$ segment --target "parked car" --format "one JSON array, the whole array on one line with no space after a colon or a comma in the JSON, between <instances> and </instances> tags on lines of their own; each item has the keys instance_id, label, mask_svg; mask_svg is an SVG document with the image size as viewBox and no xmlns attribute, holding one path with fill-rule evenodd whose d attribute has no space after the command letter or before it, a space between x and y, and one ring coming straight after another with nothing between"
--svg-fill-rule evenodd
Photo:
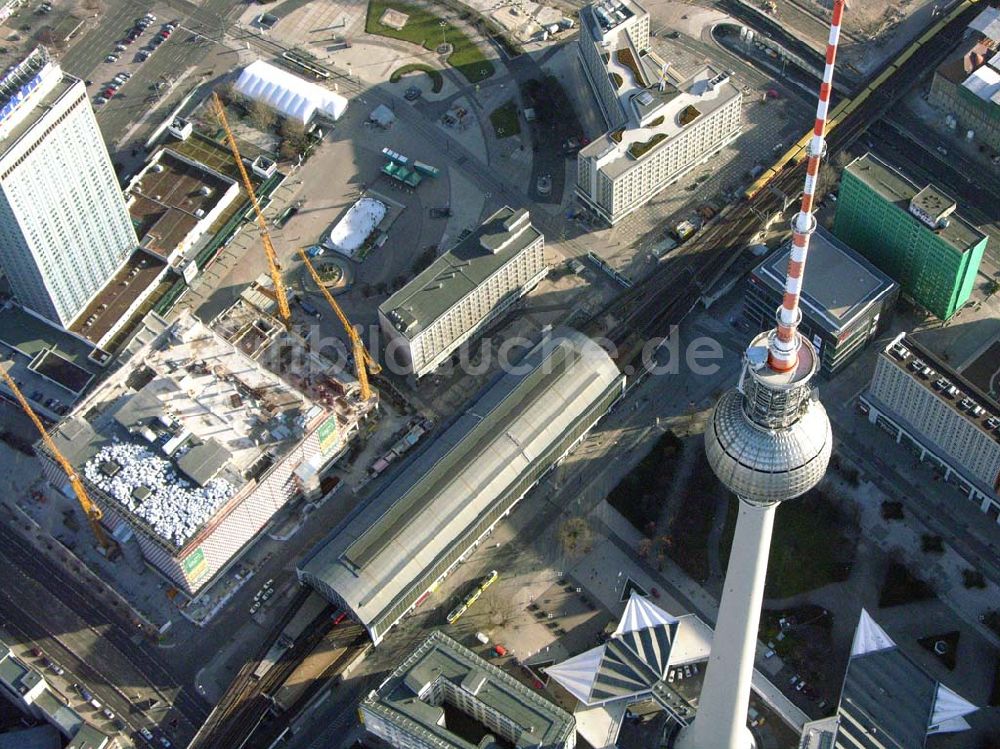
<instances>
[{"instance_id":1,"label":"parked car","mask_svg":"<svg viewBox=\"0 0 1000 749\"><path fill-rule=\"evenodd\" d=\"M419 88L414 86L410 86L404 93L404 98L408 101L414 101L419 98L422 94L422 90Z\"/></svg>"},{"instance_id":2,"label":"parked car","mask_svg":"<svg viewBox=\"0 0 1000 749\"><path fill-rule=\"evenodd\" d=\"M119 57L115 54L109 54L105 59L106 64L107 63L113 63L118 61Z\"/></svg>"},{"instance_id":3,"label":"parked car","mask_svg":"<svg viewBox=\"0 0 1000 749\"><path fill-rule=\"evenodd\" d=\"M103 715L110 721L113 721L115 718L115 714L109 708L105 707L102 711Z\"/></svg>"},{"instance_id":4,"label":"parked car","mask_svg":"<svg viewBox=\"0 0 1000 749\"><path fill-rule=\"evenodd\" d=\"M103 706L100 702L96 697L92 697L89 701L89 704L96 710L101 710Z\"/></svg>"},{"instance_id":5,"label":"parked car","mask_svg":"<svg viewBox=\"0 0 1000 749\"><path fill-rule=\"evenodd\" d=\"M65 674L65 670L56 662L52 662L49 666L50 670L57 675L61 676Z\"/></svg>"},{"instance_id":6,"label":"parked car","mask_svg":"<svg viewBox=\"0 0 1000 749\"><path fill-rule=\"evenodd\" d=\"M140 735L145 739L149 741L153 741L153 736L151 732L145 727L141 727L139 730Z\"/></svg>"},{"instance_id":7,"label":"parked car","mask_svg":"<svg viewBox=\"0 0 1000 749\"><path fill-rule=\"evenodd\" d=\"M44 652L38 646L31 648L30 652L34 657L39 658L44 657Z\"/></svg>"},{"instance_id":8,"label":"parked car","mask_svg":"<svg viewBox=\"0 0 1000 749\"><path fill-rule=\"evenodd\" d=\"M95 104L99 105L103 105L104 104L108 101L108 98L102 95L95 98Z\"/></svg>"},{"instance_id":9,"label":"parked car","mask_svg":"<svg viewBox=\"0 0 1000 749\"><path fill-rule=\"evenodd\" d=\"M161 745L166 749L172 747L170 740L161 735L160 740Z\"/></svg>"},{"instance_id":10,"label":"parked car","mask_svg":"<svg viewBox=\"0 0 1000 749\"><path fill-rule=\"evenodd\" d=\"M138 62L143 62L148 59L151 54L152 53L148 50L143 49L138 53L136 58Z\"/></svg>"}]
</instances>

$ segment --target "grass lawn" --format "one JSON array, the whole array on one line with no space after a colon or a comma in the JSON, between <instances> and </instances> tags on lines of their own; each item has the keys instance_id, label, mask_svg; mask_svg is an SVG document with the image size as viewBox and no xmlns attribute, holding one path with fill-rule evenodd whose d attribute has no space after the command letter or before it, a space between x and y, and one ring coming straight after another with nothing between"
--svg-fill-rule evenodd
<instances>
[{"instance_id":1,"label":"grass lawn","mask_svg":"<svg viewBox=\"0 0 1000 749\"><path fill-rule=\"evenodd\" d=\"M365 28L366 32L414 43L432 51L444 40L452 45L453 51L446 60L471 83L478 83L490 77L494 72L493 65L471 39L456 27L446 22L442 28L440 18L427 10L404 2L381 0L369 0ZM409 15L406 24L399 30L383 25L379 21L387 7Z\"/></svg>"},{"instance_id":2,"label":"grass lawn","mask_svg":"<svg viewBox=\"0 0 1000 749\"><path fill-rule=\"evenodd\" d=\"M815 589L831 582L843 581L847 578L856 547L857 527L856 521L844 512L834 498L828 496L821 490L814 489L802 497L782 504L776 515L771 545L765 596L782 598ZM737 512L732 506L721 543L721 560L727 565Z\"/></svg>"},{"instance_id":3,"label":"grass lawn","mask_svg":"<svg viewBox=\"0 0 1000 749\"><path fill-rule=\"evenodd\" d=\"M637 529L649 536L661 512L661 504L667 488L672 483L678 457L683 446L679 438L674 433L667 431L653 448L619 483L608 496L607 501L614 507Z\"/></svg>"},{"instance_id":4,"label":"grass lawn","mask_svg":"<svg viewBox=\"0 0 1000 749\"><path fill-rule=\"evenodd\" d=\"M424 72L431 80L432 92L437 93L441 91L443 87L443 77L440 71L427 65L416 63L402 66L394 71L390 76L390 82L398 82L403 76L412 72Z\"/></svg>"},{"instance_id":5,"label":"grass lawn","mask_svg":"<svg viewBox=\"0 0 1000 749\"><path fill-rule=\"evenodd\" d=\"M504 138L513 136L520 133L520 125L518 115L518 107L514 100L507 101L507 103L496 109L490 115L490 120L493 126L497 138Z\"/></svg>"}]
</instances>

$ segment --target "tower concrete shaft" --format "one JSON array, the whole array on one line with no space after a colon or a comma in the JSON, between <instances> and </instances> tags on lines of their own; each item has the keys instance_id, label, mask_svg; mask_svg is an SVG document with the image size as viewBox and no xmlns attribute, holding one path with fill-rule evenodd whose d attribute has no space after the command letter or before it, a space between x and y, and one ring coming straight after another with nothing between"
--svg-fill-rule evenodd
<instances>
[{"instance_id":1,"label":"tower concrete shaft","mask_svg":"<svg viewBox=\"0 0 1000 749\"><path fill-rule=\"evenodd\" d=\"M746 724L758 628L775 513L778 504L762 505L741 500L736 528L710 654L695 721L682 735L677 746L681 749L751 749L754 741Z\"/></svg>"}]
</instances>

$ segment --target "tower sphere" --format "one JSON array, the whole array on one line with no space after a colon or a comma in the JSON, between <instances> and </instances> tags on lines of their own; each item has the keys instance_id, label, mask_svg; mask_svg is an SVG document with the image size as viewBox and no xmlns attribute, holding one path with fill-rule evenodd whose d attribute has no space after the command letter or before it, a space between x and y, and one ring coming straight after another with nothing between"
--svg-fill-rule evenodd
<instances>
[{"instance_id":1,"label":"tower sphere","mask_svg":"<svg viewBox=\"0 0 1000 749\"><path fill-rule=\"evenodd\" d=\"M744 501L759 505L768 505L798 497L819 483L826 471L832 451L832 430L825 408L812 394L809 382L817 368L818 362L814 349L806 340L800 343L797 366L792 372L776 374L765 365L768 333L762 333L750 344L739 387L724 394L712 412L705 434L706 453L710 465L721 481Z\"/></svg>"}]
</instances>

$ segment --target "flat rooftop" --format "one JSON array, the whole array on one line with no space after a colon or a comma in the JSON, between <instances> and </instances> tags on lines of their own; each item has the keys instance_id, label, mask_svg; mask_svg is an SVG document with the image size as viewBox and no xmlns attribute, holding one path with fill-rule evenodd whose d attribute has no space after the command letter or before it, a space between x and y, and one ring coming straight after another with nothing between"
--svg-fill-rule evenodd
<instances>
[{"instance_id":1,"label":"flat rooftop","mask_svg":"<svg viewBox=\"0 0 1000 749\"><path fill-rule=\"evenodd\" d=\"M594 140L580 151L581 156L595 158L597 167L612 179L632 168L703 118L741 95L726 73L707 65L675 86L667 82L664 92L655 85L647 87L625 85L620 97L628 120L627 126L610 132ZM619 68L612 53L609 70Z\"/></svg>"},{"instance_id":2,"label":"flat rooftop","mask_svg":"<svg viewBox=\"0 0 1000 749\"><path fill-rule=\"evenodd\" d=\"M446 682L480 704L485 710L505 717L521 729L513 744L517 748L561 747L576 729L573 716L497 667L487 662L442 633L434 632L373 692L363 700L364 707L424 737L427 743L458 749L470 749L476 743L448 728L444 703L452 706L446 694L441 699L442 689L428 689L434 685ZM509 738L495 735L500 741Z\"/></svg>"},{"instance_id":3,"label":"flat rooftop","mask_svg":"<svg viewBox=\"0 0 1000 749\"><path fill-rule=\"evenodd\" d=\"M807 272L805 274L802 293L802 303L812 319L822 324L828 331L836 334L848 327L873 303L889 293L897 284L863 257L822 227L818 227L810 241ZM790 240L778 251L769 256L753 271L752 278L764 284L778 294L783 294L785 278L791 249Z\"/></svg>"},{"instance_id":4,"label":"flat rooftop","mask_svg":"<svg viewBox=\"0 0 1000 749\"><path fill-rule=\"evenodd\" d=\"M590 32L594 41L600 41L606 33L612 31L636 16L646 12L638 3L627 0L599 0L583 7L580 12L581 20Z\"/></svg>"},{"instance_id":5,"label":"flat rooftop","mask_svg":"<svg viewBox=\"0 0 1000 749\"><path fill-rule=\"evenodd\" d=\"M13 107L7 114L0 118L0 158L46 114L53 104L69 92L78 83L79 93L86 96L81 80L63 73L42 48L37 48L26 56L24 60L7 71L0 80L0 108L10 105L21 96L20 104Z\"/></svg>"},{"instance_id":6,"label":"flat rooftop","mask_svg":"<svg viewBox=\"0 0 1000 749\"><path fill-rule=\"evenodd\" d=\"M942 402L977 426L982 431L1000 443L1000 403L990 397L909 335L903 335L892 342L882 351L881 356L909 375L913 380L932 392ZM951 387L956 388L958 392L949 392ZM948 385L942 387L942 378ZM931 373L926 372L927 367L931 368ZM975 406L982 412L977 414Z\"/></svg>"},{"instance_id":7,"label":"flat rooftop","mask_svg":"<svg viewBox=\"0 0 1000 749\"><path fill-rule=\"evenodd\" d=\"M129 211L142 247L167 258L191 232L202 218L216 207L227 192L236 184L234 180L178 154L170 149L162 149L130 183L127 190L127 197L131 197Z\"/></svg>"},{"instance_id":8,"label":"flat rooftop","mask_svg":"<svg viewBox=\"0 0 1000 749\"><path fill-rule=\"evenodd\" d=\"M543 235L530 223L530 216L525 209L515 209L505 206L492 215L472 233L453 248L437 258L431 265L384 302L379 309L398 331L410 339L425 329L467 295L473 292L489 278Z\"/></svg>"},{"instance_id":9,"label":"flat rooftop","mask_svg":"<svg viewBox=\"0 0 1000 749\"><path fill-rule=\"evenodd\" d=\"M155 284L166 267L166 263L163 259L141 249L137 249L80 314L69 326L70 331L97 345L120 320L137 300Z\"/></svg>"},{"instance_id":10,"label":"flat rooftop","mask_svg":"<svg viewBox=\"0 0 1000 749\"><path fill-rule=\"evenodd\" d=\"M72 404L86 387L103 373L103 368L88 357L95 348L21 308L9 301L0 311L0 363L18 383L26 396L43 402L50 398L56 398L64 404Z\"/></svg>"},{"instance_id":11,"label":"flat rooftop","mask_svg":"<svg viewBox=\"0 0 1000 749\"><path fill-rule=\"evenodd\" d=\"M58 448L118 513L128 517L171 550L182 548L232 500L239 500L241 491L292 450L328 412L188 314L183 316L141 349L82 403L78 409L51 432Z\"/></svg>"},{"instance_id":12,"label":"flat rooftop","mask_svg":"<svg viewBox=\"0 0 1000 749\"><path fill-rule=\"evenodd\" d=\"M947 226L933 230L909 212L910 202L922 189L898 171L871 154L867 154L852 161L844 170L864 183L922 227L937 234L957 251L963 253L969 250L985 238L985 234L955 213L951 214ZM944 191L937 190L942 196Z\"/></svg>"}]
</instances>

